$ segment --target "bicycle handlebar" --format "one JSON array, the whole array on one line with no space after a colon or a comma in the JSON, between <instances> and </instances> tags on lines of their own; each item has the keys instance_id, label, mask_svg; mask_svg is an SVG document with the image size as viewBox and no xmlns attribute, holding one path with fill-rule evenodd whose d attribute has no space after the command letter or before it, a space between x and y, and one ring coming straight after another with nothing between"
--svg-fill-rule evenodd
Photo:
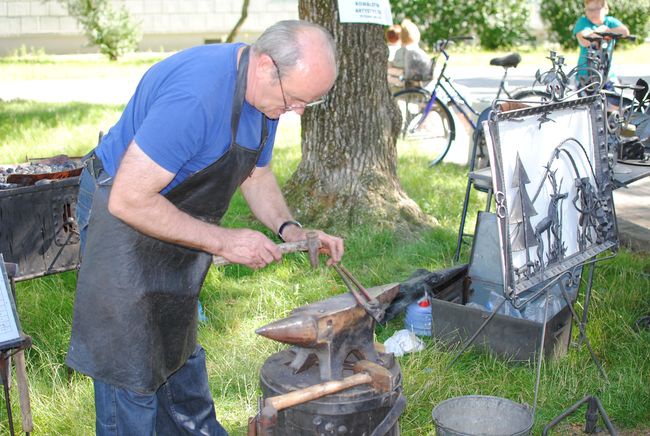
<instances>
[{"instance_id":1,"label":"bicycle handlebar","mask_svg":"<svg viewBox=\"0 0 650 436\"><path fill-rule=\"evenodd\" d=\"M466 35L468 36L457 36L449 37L445 39L440 39L436 42L435 46L435 50L440 52L444 50L449 44L458 41L468 41L476 39L470 35Z\"/></svg>"},{"instance_id":2,"label":"bicycle handlebar","mask_svg":"<svg viewBox=\"0 0 650 436\"><path fill-rule=\"evenodd\" d=\"M465 36L459 36L449 37L448 40L451 41L468 41L476 39L471 35L467 35Z\"/></svg>"},{"instance_id":3,"label":"bicycle handlebar","mask_svg":"<svg viewBox=\"0 0 650 436\"><path fill-rule=\"evenodd\" d=\"M625 40L636 41L637 37L638 36L634 35L624 36L624 35L612 32L592 32L595 34L601 37L602 38L608 38L616 40L624 39ZM584 38L587 39L587 37Z\"/></svg>"}]
</instances>

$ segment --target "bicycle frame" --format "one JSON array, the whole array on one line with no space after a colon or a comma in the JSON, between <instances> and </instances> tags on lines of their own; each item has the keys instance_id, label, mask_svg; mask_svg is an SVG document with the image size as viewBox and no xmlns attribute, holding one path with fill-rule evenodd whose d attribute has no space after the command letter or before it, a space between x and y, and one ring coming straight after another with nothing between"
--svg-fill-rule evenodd
<instances>
[{"instance_id":1,"label":"bicycle frame","mask_svg":"<svg viewBox=\"0 0 650 436\"><path fill-rule=\"evenodd\" d=\"M430 112L435 102L438 98L437 96L438 90L442 90L449 100L449 102L465 119L475 131L477 129L477 125L470 113L477 117L481 114L471 106L471 105L458 89L454 86L449 77L445 75L448 62L449 56L444 47L440 47L440 53L446 58L437 79L436 83L431 91L431 97L425 108L422 118L418 125L424 121ZM505 87L507 73L506 69L502 78L497 92L496 99L500 98L502 91L509 98L513 98ZM461 100L462 104L458 102L457 98Z\"/></svg>"}]
</instances>

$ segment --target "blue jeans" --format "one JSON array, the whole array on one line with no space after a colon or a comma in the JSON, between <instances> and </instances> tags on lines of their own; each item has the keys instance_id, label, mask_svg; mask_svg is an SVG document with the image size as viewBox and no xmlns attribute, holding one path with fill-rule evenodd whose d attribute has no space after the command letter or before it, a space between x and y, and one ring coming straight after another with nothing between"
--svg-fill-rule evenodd
<instances>
[{"instance_id":1,"label":"blue jeans","mask_svg":"<svg viewBox=\"0 0 650 436\"><path fill-rule=\"evenodd\" d=\"M96 417L96 434L100 436L109 435L114 436L131 435L135 436L196 435L214 435L219 436L228 434L216 419L214 405L209 388L205 360L205 351L199 346L184 365L176 372L153 394L142 394L113 386L94 380Z\"/></svg>"}]
</instances>

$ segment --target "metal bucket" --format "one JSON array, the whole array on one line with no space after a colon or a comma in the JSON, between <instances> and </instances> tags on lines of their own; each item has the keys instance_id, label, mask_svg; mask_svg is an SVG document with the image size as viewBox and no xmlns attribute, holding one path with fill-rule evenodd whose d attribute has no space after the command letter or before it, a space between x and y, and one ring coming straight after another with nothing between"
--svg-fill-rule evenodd
<instances>
[{"instance_id":1,"label":"metal bucket","mask_svg":"<svg viewBox=\"0 0 650 436\"><path fill-rule=\"evenodd\" d=\"M488 396L471 395L451 398L440 403L432 411L433 420L436 426L436 435L443 436L511 436L529 435L533 424L532 410L526 405L517 403L504 398Z\"/></svg>"}]
</instances>

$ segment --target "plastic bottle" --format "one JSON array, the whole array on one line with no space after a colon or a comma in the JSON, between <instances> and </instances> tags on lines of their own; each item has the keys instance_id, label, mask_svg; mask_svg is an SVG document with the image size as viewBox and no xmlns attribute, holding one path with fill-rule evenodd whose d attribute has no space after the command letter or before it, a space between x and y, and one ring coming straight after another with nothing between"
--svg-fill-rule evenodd
<instances>
[{"instance_id":1,"label":"plastic bottle","mask_svg":"<svg viewBox=\"0 0 650 436\"><path fill-rule=\"evenodd\" d=\"M417 335L424 336L432 336L432 312L430 300L426 294L424 297L408 305L406 309L405 324L405 328Z\"/></svg>"}]
</instances>

